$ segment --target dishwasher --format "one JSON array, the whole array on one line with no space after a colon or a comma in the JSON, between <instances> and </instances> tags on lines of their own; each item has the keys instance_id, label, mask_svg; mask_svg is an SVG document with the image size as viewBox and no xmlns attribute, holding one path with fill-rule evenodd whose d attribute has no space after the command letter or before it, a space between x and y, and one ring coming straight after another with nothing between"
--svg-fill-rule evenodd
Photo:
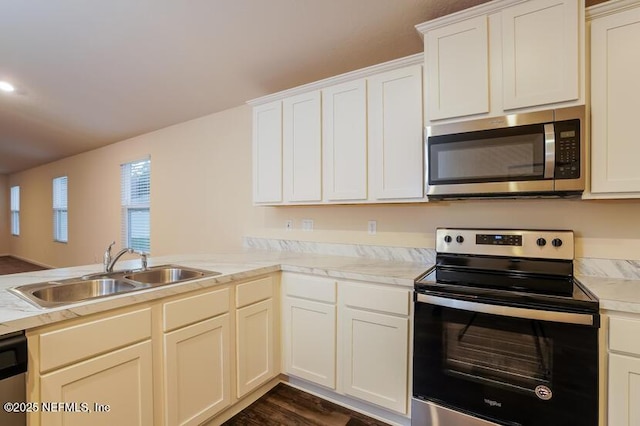
<instances>
[{"instance_id":1,"label":"dishwasher","mask_svg":"<svg viewBox=\"0 0 640 426\"><path fill-rule=\"evenodd\" d=\"M0 425L5 426L22 426L26 425L26 406L25 402L26 398L26 388L27 354L27 340L23 331L20 331L0 336L0 402L3 406L0 409Z\"/></svg>"}]
</instances>

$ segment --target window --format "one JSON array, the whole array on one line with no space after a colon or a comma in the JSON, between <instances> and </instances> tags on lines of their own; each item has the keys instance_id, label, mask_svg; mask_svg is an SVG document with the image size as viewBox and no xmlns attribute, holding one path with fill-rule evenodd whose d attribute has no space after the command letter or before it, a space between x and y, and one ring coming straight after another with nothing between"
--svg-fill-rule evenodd
<instances>
[{"instance_id":1,"label":"window","mask_svg":"<svg viewBox=\"0 0 640 426\"><path fill-rule=\"evenodd\" d=\"M20 233L20 222L19 218L20 206L20 186L14 186L10 188L10 199L11 221L11 231L12 235L18 236Z\"/></svg>"},{"instance_id":2,"label":"window","mask_svg":"<svg viewBox=\"0 0 640 426\"><path fill-rule=\"evenodd\" d=\"M122 241L125 246L138 251L146 252L150 252L150 159L146 159L122 164L121 169L122 219Z\"/></svg>"},{"instance_id":3,"label":"window","mask_svg":"<svg viewBox=\"0 0 640 426\"><path fill-rule=\"evenodd\" d=\"M68 242L68 221L67 198L67 186L68 180L67 176L53 178L53 233L54 241L61 242Z\"/></svg>"}]
</instances>

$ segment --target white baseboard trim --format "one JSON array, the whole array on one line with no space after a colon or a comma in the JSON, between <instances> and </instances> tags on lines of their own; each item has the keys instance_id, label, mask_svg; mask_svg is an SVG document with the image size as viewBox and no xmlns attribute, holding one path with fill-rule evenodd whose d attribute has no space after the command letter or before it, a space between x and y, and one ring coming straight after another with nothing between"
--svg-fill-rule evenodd
<instances>
[{"instance_id":1,"label":"white baseboard trim","mask_svg":"<svg viewBox=\"0 0 640 426\"><path fill-rule=\"evenodd\" d=\"M55 266L49 265L30 259L26 258L13 254L6 254L6 256L9 256L19 260L40 266L44 268L53 269L57 267Z\"/></svg>"}]
</instances>

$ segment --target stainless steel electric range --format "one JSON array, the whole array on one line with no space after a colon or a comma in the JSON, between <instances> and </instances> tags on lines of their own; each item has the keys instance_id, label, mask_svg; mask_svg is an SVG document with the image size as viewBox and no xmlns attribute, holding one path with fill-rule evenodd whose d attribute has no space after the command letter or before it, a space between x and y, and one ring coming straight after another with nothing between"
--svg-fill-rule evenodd
<instances>
[{"instance_id":1,"label":"stainless steel electric range","mask_svg":"<svg viewBox=\"0 0 640 426\"><path fill-rule=\"evenodd\" d=\"M598 422L598 348L599 306L597 299L573 277L574 241L573 231L450 229L438 229L436 233L436 266L415 281L412 425L444 425L448 426L513 425L596 426Z\"/></svg>"}]
</instances>

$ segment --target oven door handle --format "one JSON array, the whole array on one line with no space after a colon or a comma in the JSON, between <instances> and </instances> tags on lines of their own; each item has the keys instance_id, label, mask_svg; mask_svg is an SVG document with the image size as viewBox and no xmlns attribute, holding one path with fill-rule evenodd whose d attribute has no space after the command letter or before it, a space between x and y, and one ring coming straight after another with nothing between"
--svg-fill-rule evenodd
<instances>
[{"instance_id":1,"label":"oven door handle","mask_svg":"<svg viewBox=\"0 0 640 426\"><path fill-rule=\"evenodd\" d=\"M519 318L564 323L594 326L594 316L590 314L551 311L508 306L496 305L453 299L417 293L416 298L416 302L426 303L434 305L474 312L505 316Z\"/></svg>"}]
</instances>

